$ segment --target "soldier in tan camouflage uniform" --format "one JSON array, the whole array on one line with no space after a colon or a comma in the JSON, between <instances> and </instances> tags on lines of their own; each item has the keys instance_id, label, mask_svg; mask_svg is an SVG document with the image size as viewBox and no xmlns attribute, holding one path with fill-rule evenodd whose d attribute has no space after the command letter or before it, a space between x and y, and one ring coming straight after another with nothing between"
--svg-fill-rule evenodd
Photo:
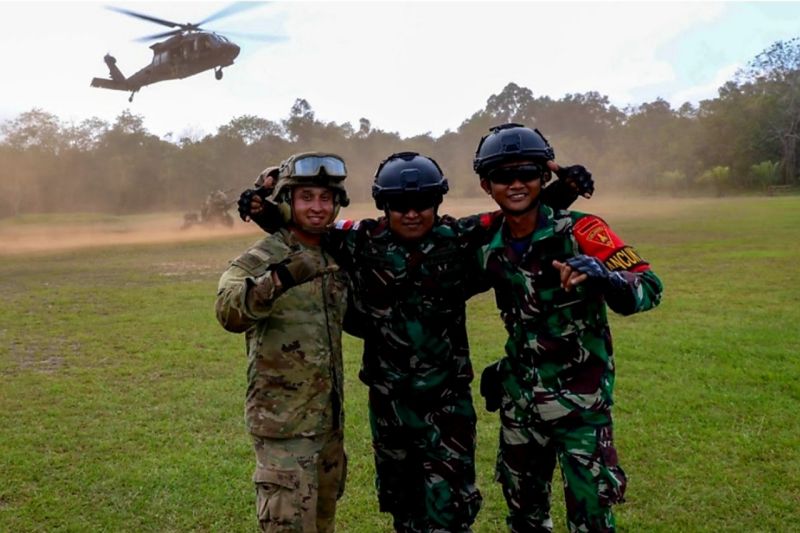
<instances>
[{"instance_id":1,"label":"soldier in tan camouflage uniform","mask_svg":"<svg viewBox=\"0 0 800 533\"><path fill-rule=\"evenodd\" d=\"M259 241L232 262L220 280L216 303L216 317L225 329L236 333L246 332L248 343L248 385L245 410L247 427L253 438L256 455L255 483L258 522L263 532L333 532L336 501L344 489L346 462L343 445L343 379L341 335L347 296L347 280L332 258L319 247L321 235L334 219L339 207L348 203L343 183L346 173L344 161L330 154L309 153L293 156L282 164L272 199L278 206L286 222L286 226Z\"/></svg>"}]
</instances>

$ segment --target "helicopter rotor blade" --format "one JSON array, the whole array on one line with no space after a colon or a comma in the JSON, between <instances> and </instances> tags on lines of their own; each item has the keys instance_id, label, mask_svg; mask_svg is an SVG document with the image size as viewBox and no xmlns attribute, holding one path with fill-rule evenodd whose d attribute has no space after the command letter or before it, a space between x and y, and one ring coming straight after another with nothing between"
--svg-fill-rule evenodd
<instances>
[{"instance_id":1,"label":"helicopter rotor blade","mask_svg":"<svg viewBox=\"0 0 800 533\"><path fill-rule=\"evenodd\" d=\"M180 34L183 32L183 29L176 29L169 31L142 37L132 40L135 42L146 42L162 38Z\"/></svg>"},{"instance_id":2,"label":"helicopter rotor blade","mask_svg":"<svg viewBox=\"0 0 800 533\"><path fill-rule=\"evenodd\" d=\"M235 2L230 5L218 11L193 25L196 26L200 26L209 22L235 14L240 12L267 4L268 2Z\"/></svg>"},{"instance_id":3,"label":"helicopter rotor blade","mask_svg":"<svg viewBox=\"0 0 800 533\"><path fill-rule=\"evenodd\" d=\"M220 30L220 31L215 30L216 33L229 37L238 38L269 43L274 43L283 42L288 40L288 36L280 35L270 35L246 33L242 32Z\"/></svg>"},{"instance_id":4,"label":"helicopter rotor blade","mask_svg":"<svg viewBox=\"0 0 800 533\"><path fill-rule=\"evenodd\" d=\"M186 25L162 19L139 13L125 9L112 6L106 6L107 9L134 17L152 22L169 27L182 27Z\"/></svg>"}]
</instances>

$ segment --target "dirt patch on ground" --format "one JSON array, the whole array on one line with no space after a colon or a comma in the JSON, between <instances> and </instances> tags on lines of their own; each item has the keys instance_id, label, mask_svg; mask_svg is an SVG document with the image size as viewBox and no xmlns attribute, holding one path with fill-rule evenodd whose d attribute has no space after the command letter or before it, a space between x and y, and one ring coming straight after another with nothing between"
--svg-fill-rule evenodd
<instances>
[{"instance_id":1,"label":"dirt patch on ground","mask_svg":"<svg viewBox=\"0 0 800 533\"><path fill-rule=\"evenodd\" d=\"M94 223L47 225L38 224L8 225L0 228L0 254L21 254L33 252L61 251L78 248L154 243L164 243L203 240L219 236L255 233L260 230L252 225L238 222L231 228L216 227L212 228L197 227L181 230L174 217L165 215L148 217L144 220L139 220L134 217L110 224Z\"/></svg>"},{"instance_id":2,"label":"dirt patch on ground","mask_svg":"<svg viewBox=\"0 0 800 533\"><path fill-rule=\"evenodd\" d=\"M0 255L22 254L34 252L56 252L79 248L192 241L235 235L260 234L262 230L253 224L237 220L232 228L216 227L194 227L184 230L180 230L181 218L174 214L120 217L112 223L84 222L80 223L36 224L3 224L0 228ZM577 210L592 212L605 217L613 224L615 220L643 217L669 216L683 210L696 208L709 200L660 198L652 199L610 197L612 198L579 199L572 207ZM440 212L458 216L493 210L496 206L489 197L467 199L447 198ZM357 219L382 215L370 203L359 203L342 210L341 218Z\"/></svg>"}]
</instances>

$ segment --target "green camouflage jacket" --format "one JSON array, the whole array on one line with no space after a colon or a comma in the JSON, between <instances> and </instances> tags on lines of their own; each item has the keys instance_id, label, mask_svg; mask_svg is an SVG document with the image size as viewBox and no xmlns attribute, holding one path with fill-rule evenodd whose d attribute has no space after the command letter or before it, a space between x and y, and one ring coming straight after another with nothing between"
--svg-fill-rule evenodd
<instances>
[{"instance_id":1,"label":"green camouflage jacket","mask_svg":"<svg viewBox=\"0 0 800 533\"><path fill-rule=\"evenodd\" d=\"M559 418L578 410L606 410L612 403L614 376L614 361L611 334L607 320L606 305L624 314L644 311L658 305L663 289L661 281L634 249L627 245L598 217L577 212L555 211L542 204L539 211L536 229L526 242L511 243L505 225L496 231L492 239L479 250L480 267L485 271L495 291L496 301L509 336L505 347L506 357L500 362L503 387L514 405L502 407L508 417L521 423L528 423L534 418L548 420ZM596 256L611 270L622 271L629 290L619 294L604 294L583 283L568 293L561 288L558 270L551 265L553 260L563 261L578 254Z\"/></svg>"},{"instance_id":2,"label":"green camouflage jacket","mask_svg":"<svg viewBox=\"0 0 800 533\"><path fill-rule=\"evenodd\" d=\"M353 288L352 301L345 327L348 332L365 339L360 380L388 394L401 395L469 383L473 377L466 331L465 304L469 297L490 287L484 278L475 274L477 265L473 258L478 245L490 236L489 226L483 226L478 222L499 223L499 213L471 218L463 222L448 216L441 216L430 233L412 245L393 238L386 219L337 222L325 246L350 275Z\"/></svg>"},{"instance_id":3,"label":"green camouflage jacket","mask_svg":"<svg viewBox=\"0 0 800 533\"><path fill-rule=\"evenodd\" d=\"M343 426L343 373L341 335L347 297L347 277L341 272L328 273L283 292L273 289L273 298L258 308L250 308L246 300L247 288L262 276L271 281L270 266L280 262L291 252L303 249L317 257L322 266L334 264L333 258L319 248L305 246L298 242L286 228L261 240L232 262L220 279L216 302L217 320L229 331L247 333L248 349L248 386L246 398L245 417L249 431L254 435L273 438L287 438L320 434Z\"/></svg>"}]
</instances>

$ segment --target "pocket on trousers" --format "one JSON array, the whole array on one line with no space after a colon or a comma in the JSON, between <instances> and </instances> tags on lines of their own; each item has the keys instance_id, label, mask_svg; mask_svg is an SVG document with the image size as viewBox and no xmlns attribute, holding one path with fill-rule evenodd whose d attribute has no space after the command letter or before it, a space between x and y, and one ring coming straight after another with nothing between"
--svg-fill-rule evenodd
<instances>
[{"instance_id":1,"label":"pocket on trousers","mask_svg":"<svg viewBox=\"0 0 800 533\"><path fill-rule=\"evenodd\" d=\"M627 485L627 477L624 471L618 463L617 453L613 443L612 431L610 425L599 429L600 433L598 441L599 451L602 462L600 477L598 481L598 493L601 505L608 506L618 503L624 502L624 496Z\"/></svg>"},{"instance_id":2,"label":"pocket on trousers","mask_svg":"<svg viewBox=\"0 0 800 533\"><path fill-rule=\"evenodd\" d=\"M273 468L259 468L254 473L253 480L256 486L257 498L257 513L259 521L266 524L289 526L299 522L301 512L298 492L299 484L299 476L296 471Z\"/></svg>"}]
</instances>

